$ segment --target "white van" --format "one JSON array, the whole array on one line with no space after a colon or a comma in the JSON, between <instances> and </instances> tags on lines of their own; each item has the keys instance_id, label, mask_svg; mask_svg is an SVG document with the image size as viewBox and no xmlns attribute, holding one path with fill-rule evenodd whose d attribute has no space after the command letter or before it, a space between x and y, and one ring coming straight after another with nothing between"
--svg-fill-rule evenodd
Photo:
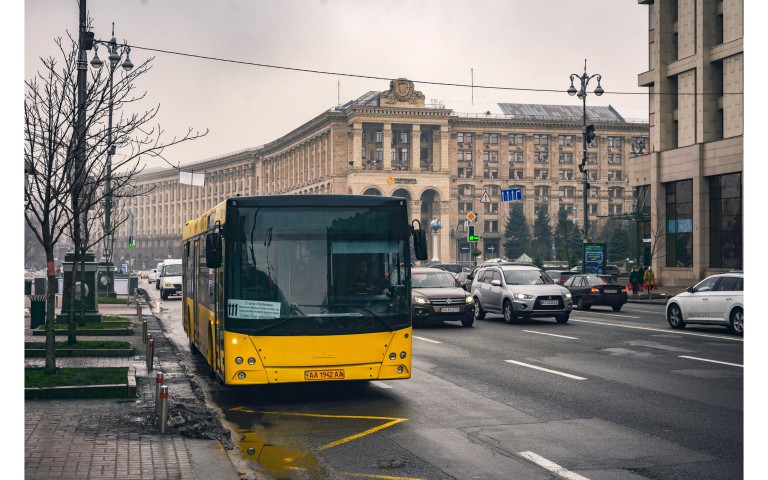
<instances>
[{"instance_id":1,"label":"white van","mask_svg":"<svg viewBox=\"0 0 768 480\"><path fill-rule=\"evenodd\" d=\"M159 275L159 285L161 297L164 301L171 295L182 295L182 259L168 259L163 262Z\"/></svg>"},{"instance_id":2,"label":"white van","mask_svg":"<svg viewBox=\"0 0 768 480\"><path fill-rule=\"evenodd\" d=\"M160 274L162 270L162 267L163 263L161 262L157 264L156 270L156 274L154 280L155 286L158 291L160 288Z\"/></svg>"}]
</instances>

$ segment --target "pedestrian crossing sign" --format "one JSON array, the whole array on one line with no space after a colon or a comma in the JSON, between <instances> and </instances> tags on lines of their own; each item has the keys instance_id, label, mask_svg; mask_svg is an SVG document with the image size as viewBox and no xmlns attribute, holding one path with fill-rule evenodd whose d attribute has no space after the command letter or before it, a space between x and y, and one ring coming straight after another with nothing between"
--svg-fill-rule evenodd
<instances>
[{"instance_id":1,"label":"pedestrian crossing sign","mask_svg":"<svg viewBox=\"0 0 768 480\"><path fill-rule=\"evenodd\" d=\"M491 203L491 200L489 195L487 191L484 191L481 201L483 203Z\"/></svg>"}]
</instances>

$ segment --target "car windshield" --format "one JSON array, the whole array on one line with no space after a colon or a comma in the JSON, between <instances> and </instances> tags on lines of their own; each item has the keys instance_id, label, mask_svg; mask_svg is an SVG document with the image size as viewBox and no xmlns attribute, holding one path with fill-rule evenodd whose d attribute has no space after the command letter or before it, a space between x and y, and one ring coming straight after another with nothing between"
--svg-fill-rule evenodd
<instances>
[{"instance_id":1,"label":"car windshield","mask_svg":"<svg viewBox=\"0 0 768 480\"><path fill-rule=\"evenodd\" d=\"M164 267L164 276L178 276L182 274L182 265L180 264L169 264Z\"/></svg>"},{"instance_id":2,"label":"car windshield","mask_svg":"<svg viewBox=\"0 0 768 480\"><path fill-rule=\"evenodd\" d=\"M441 272L439 273L413 273L411 279L413 288L451 288L456 287L456 281L454 276L447 272Z\"/></svg>"},{"instance_id":3,"label":"car windshield","mask_svg":"<svg viewBox=\"0 0 768 480\"><path fill-rule=\"evenodd\" d=\"M506 270L504 273L504 278L507 285L524 285L547 284L553 283L551 279L543 272L538 270Z\"/></svg>"},{"instance_id":4,"label":"car windshield","mask_svg":"<svg viewBox=\"0 0 768 480\"><path fill-rule=\"evenodd\" d=\"M609 279L604 277L598 276L588 275L584 277L587 285L598 285L608 283Z\"/></svg>"}]
</instances>

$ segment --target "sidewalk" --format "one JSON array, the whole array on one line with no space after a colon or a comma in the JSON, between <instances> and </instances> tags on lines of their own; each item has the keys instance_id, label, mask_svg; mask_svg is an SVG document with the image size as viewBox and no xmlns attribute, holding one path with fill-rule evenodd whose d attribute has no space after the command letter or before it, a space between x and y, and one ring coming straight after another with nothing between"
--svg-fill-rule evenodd
<instances>
[{"instance_id":1,"label":"sidewalk","mask_svg":"<svg viewBox=\"0 0 768 480\"><path fill-rule=\"evenodd\" d=\"M89 357L57 358L56 367L83 366L106 367L127 367L135 373L137 384L137 398L109 399L26 400L24 406L25 461L24 471L26 479L179 479L183 480L256 479L255 473L239 473L234 464L243 463L234 439L228 439L232 449L226 451L221 441L183 433L207 428L205 424L168 426L165 434L161 434L155 409L155 388L156 372L162 372L169 392L169 406L181 403L206 411L204 398L200 392L196 395L190 378L163 332L159 320L151 314L150 306L142 299L142 312L155 343L152 371L148 371L145 346L135 304L127 305L99 304L99 312L103 315L116 315L132 318L135 334L131 337L94 337L100 339L130 341L137 351L133 357ZM28 299L25 295L25 341L45 341L44 337L31 335ZM44 358L25 358L25 366L44 366Z\"/></svg>"}]
</instances>

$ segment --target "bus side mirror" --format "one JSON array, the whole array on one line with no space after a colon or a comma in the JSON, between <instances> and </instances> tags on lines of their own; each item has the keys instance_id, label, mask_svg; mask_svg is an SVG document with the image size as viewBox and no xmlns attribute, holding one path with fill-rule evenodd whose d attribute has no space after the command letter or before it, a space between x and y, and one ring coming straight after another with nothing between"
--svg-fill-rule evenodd
<instances>
[{"instance_id":1,"label":"bus side mirror","mask_svg":"<svg viewBox=\"0 0 768 480\"><path fill-rule=\"evenodd\" d=\"M426 233L422 229L418 228L413 228L414 253L417 260L427 260L427 246Z\"/></svg>"},{"instance_id":2,"label":"bus side mirror","mask_svg":"<svg viewBox=\"0 0 768 480\"><path fill-rule=\"evenodd\" d=\"M222 261L222 242L220 233L213 232L206 235L206 264L207 268L217 269L221 267Z\"/></svg>"}]
</instances>

